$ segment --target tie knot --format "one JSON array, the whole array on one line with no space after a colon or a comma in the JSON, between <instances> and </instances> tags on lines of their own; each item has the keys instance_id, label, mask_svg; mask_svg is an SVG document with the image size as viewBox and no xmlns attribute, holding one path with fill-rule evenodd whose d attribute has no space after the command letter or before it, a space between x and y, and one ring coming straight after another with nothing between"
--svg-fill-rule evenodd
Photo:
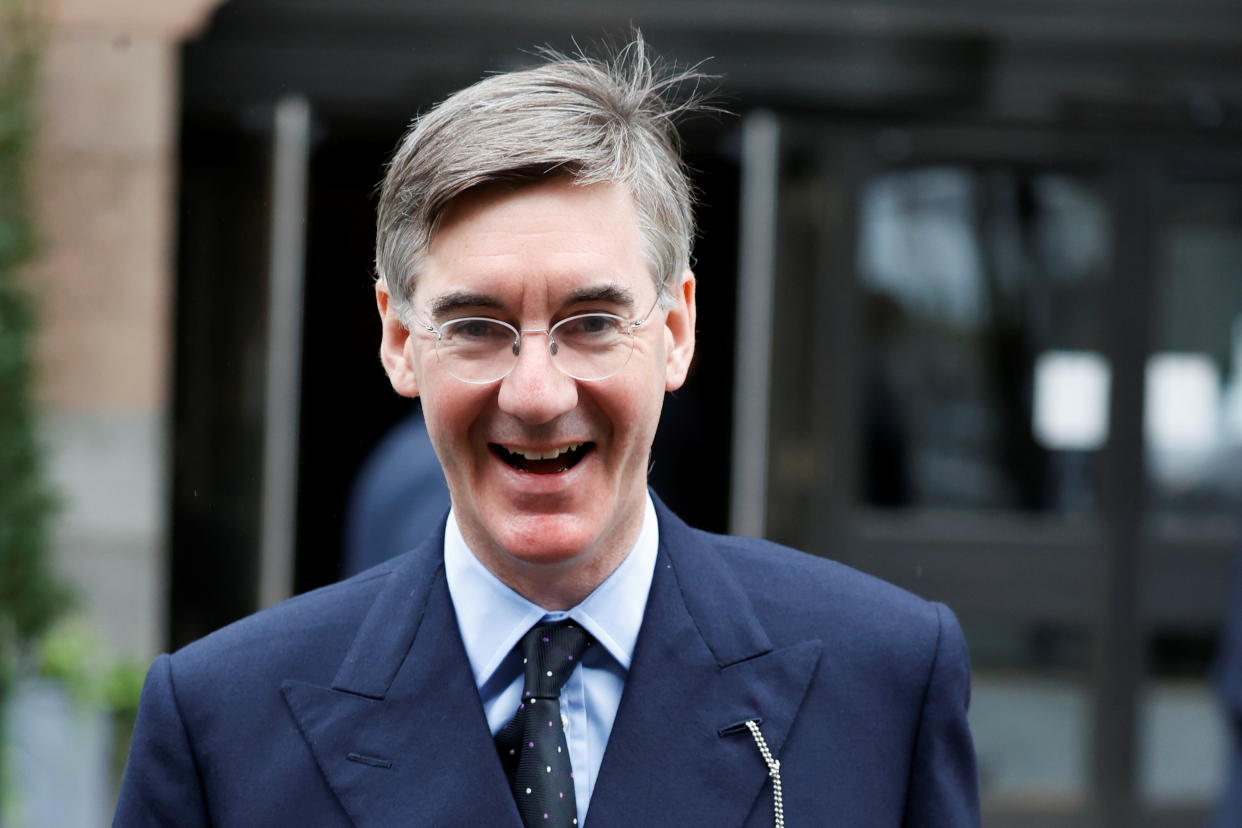
<instances>
[{"instance_id":1,"label":"tie knot","mask_svg":"<svg viewBox=\"0 0 1242 828\"><path fill-rule=\"evenodd\" d=\"M535 625L521 640L519 646L523 656L525 677L524 698L558 698L561 688L579 661L590 640L590 635L575 622L567 620L559 622Z\"/></svg>"}]
</instances>

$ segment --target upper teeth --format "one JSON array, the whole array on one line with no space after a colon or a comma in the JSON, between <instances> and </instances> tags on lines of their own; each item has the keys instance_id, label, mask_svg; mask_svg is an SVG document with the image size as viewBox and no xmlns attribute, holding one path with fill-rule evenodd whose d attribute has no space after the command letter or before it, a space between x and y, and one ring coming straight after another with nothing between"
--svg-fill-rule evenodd
<instances>
[{"instance_id":1,"label":"upper teeth","mask_svg":"<svg viewBox=\"0 0 1242 828\"><path fill-rule=\"evenodd\" d=\"M546 451L535 451L516 449L509 447L505 447L510 454L520 456L527 460L545 460L554 459L559 456L568 452L578 449L583 443L576 443L567 445L563 447L550 449Z\"/></svg>"}]
</instances>

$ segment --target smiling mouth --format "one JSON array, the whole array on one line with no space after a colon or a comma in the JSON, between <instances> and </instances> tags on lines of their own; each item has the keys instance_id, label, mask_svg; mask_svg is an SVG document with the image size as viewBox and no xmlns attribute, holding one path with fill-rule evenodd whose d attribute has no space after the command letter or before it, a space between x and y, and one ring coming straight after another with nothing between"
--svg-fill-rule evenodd
<instances>
[{"instance_id":1,"label":"smiling mouth","mask_svg":"<svg viewBox=\"0 0 1242 828\"><path fill-rule=\"evenodd\" d=\"M490 450L511 467L519 471L536 474L555 474L567 471L572 468L595 447L593 442L584 442L544 451L514 449L495 443L487 444Z\"/></svg>"}]
</instances>

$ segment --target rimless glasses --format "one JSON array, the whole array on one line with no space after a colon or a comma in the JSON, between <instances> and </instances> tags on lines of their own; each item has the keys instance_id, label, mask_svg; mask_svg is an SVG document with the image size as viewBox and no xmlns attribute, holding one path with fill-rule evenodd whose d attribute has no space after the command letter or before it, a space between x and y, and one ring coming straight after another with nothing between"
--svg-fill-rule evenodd
<instances>
[{"instance_id":1,"label":"rimless glasses","mask_svg":"<svg viewBox=\"0 0 1242 828\"><path fill-rule=\"evenodd\" d=\"M630 321L612 313L594 312L572 315L544 329L519 329L505 322L489 317L463 317L441 323L438 327L420 322L420 327L433 336L437 356L443 368L456 379L470 384L488 384L501 380L516 367L525 334L546 334L552 363L564 374L581 381L599 381L615 375L627 364L635 348L635 332L646 323L657 304L653 304L641 319Z\"/></svg>"}]
</instances>

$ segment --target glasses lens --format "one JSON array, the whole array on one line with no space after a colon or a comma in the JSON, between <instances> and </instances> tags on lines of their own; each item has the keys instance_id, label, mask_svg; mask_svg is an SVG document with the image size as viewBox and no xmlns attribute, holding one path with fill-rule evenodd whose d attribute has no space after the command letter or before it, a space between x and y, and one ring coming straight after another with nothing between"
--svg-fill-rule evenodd
<instances>
[{"instance_id":1,"label":"glasses lens","mask_svg":"<svg viewBox=\"0 0 1242 828\"><path fill-rule=\"evenodd\" d=\"M509 372L516 360L515 345L518 335L516 330L498 321L484 318L464 318L450 321L440 327L441 336L436 342L437 355L445 369L456 378L470 383L487 383L497 380Z\"/></svg>"},{"instance_id":2,"label":"glasses lens","mask_svg":"<svg viewBox=\"0 0 1242 828\"><path fill-rule=\"evenodd\" d=\"M626 364L634 349L634 339L623 319L610 314L595 313L573 316L561 321L550 330L556 345L555 360L560 370L572 377L582 380L604 379L616 373Z\"/></svg>"}]
</instances>

